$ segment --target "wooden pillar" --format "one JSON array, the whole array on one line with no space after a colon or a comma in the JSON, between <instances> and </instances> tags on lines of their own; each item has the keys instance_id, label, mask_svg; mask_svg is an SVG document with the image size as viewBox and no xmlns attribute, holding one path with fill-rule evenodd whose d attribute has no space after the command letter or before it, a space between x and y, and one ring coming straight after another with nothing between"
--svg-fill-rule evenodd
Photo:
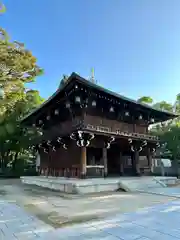
<instances>
[{"instance_id":1,"label":"wooden pillar","mask_svg":"<svg viewBox=\"0 0 180 240\"><path fill-rule=\"evenodd\" d=\"M153 163L153 155L150 148L148 148L147 151L147 155L148 165L150 169L150 171L152 171Z\"/></svg>"},{"instance_id":2,"label":"wooden pillar","mask_svg":"<svg viewBox=\"0 0 180 240\"><path fill-rule=\"evenodd\" d=\"M148 148L147 157L148 163L148 165L151 169L152 165L152 154L150 148Z\"/></svg>"},{"instance_id":3,"label":"wooden pillar","mask_svg":"<svg viewBox=\"0 0 180 240\"><path fill-rule=\"evenodd\" d=\"M81 167L81 176L79 177L83 178L86 178L86 170L87 158L86 147L81 147L81 157L80 161Z\"/></svg>"},{"instance_id":4,"label":"wooden pillar","mask_svg":"<svg viewBox=\"0 0 180 240\"><path fill-rule=\"evenodd\" d=\"M120 152L119 156L120 170L120 175L123 176L124 174L124 159L122 155L122 152Z\"/></svg>"},{"instance_id":5,"label":"wooden pillar","mask_svg":"<svg viewBox=\"0 0 180 240\"><path fill-rule=\"evenodd\" d=\"M108 169L107 156L107 148L103 148L103 157L104 171L104 177L107 177L108 173Z\"/></svg>"},{"instance_id":6,"label":"wooden pillar","mask_svg":"<svg viewBox=\"0 0 180 240\"><path fill-rule=\"evenodd\" d=\"M140 171L139 158L139 151L135 150L134 155L134 159L135 173L136 175L140 175Z\"/></svg>"}]
</instances>

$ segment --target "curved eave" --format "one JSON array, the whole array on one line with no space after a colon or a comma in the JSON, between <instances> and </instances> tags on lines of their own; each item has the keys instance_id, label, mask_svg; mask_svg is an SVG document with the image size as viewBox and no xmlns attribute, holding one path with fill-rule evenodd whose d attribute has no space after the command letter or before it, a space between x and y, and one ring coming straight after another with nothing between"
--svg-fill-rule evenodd
<instances>
[{"instance_id":1,"label":"curved eave","mask_svg":"<svg viewBox=\"0 0 180 240\"><path fill-rule=\"evenodd\" d=\"M60 92L64 91L67 86L71 81L74 77L72 73L71 75L65 83L62 88L58 88L53 95L52 95L37 108L31 112L21 119L21 123L23 124L28 118L35 115L45 107L49 104L50 104L51 101L60 94Z\"/></svg>"},{"instance_id":2,"label":"curved eave","mask_svg":"<svg viewBox=\"0 0 180 240\"><path fill-rule=\"evenodd\" d=\"M131 104L134 104L143 110L148 110L153 111L153 114L162 115L163 115L162 119L166 118L164 121L179 117L179 115L166 111L164 111L158 110L146 104L140 103L139 103L136 101L129 98L123 96L117 93L111 91L102 87L83 78L77 74L73 72L71 75L62 87L63 88L58 88L56 92L51 96L42 104L36 109L27 115L22 119L21 118L21 123L23 123L27 121L30 117L35 115L39 112L52 101L54 101L52 100L63 91L64 91L69 84L74 80L78 81L86 86L97 90L101 92L105 92L105 93L110 95L120 100L123 100ZM157 120L156 123L158 122Z\"/></svg>"}]
</instances>

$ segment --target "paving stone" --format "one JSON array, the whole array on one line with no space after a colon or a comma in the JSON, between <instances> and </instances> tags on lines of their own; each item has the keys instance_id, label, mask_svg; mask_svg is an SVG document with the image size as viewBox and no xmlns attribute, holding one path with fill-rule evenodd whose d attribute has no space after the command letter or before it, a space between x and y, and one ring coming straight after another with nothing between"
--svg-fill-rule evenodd
<instances>
[{"instance_id":1,"label":"paving stone","mask_svg":"<svg viewBox=\"0 0 180 240\"><path fill-rule=\"evenodd\" d=\"M171 240L180 239L180 225L178 229L178 225L180 216L180 211L176 211L180 205L180 201L176 201L165 204L163 204L148 208L132 213L117 215L113 218L109 218L103 221L92 222L89 224L83 224L67 228L55 230L54 229L53 234L57 233L60 238L56 239L92 239L92 240L99 239L113 239L134 240ZM175 223L173 228L172 218Z\"/></svg>"},{"instance_id":2,"label":"paving stone","mask_svg":"<svg viewBox=\"0 0 180 240\"><path fill-rule=\"evenodd\" d=\"M47 240L51 239L56 240L103 240L115 240L119 239L124 240L176 240L180 239L180 227L179 223L180 215L180 201L174 201L162 204L158 204L152 207L147 207L131 213L118 214L100 221L91 221L90 223L86 223L73 226L56 229L39 220L34 216L25 212L22 208L13 203L9 203L5 201L0 201L0 239L5 240L15 240L32 239Z\"/></svg>"}]
</instances>

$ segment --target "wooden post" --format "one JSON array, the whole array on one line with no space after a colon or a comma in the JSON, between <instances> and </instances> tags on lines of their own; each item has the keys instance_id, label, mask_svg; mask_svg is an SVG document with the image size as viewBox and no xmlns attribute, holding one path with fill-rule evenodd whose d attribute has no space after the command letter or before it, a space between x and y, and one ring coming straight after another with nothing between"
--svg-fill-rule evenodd
<instances>
[{"instance_id":1,"label":"wooden post","mask_svg":"<svg viewBox=\"0 0 180 240\"><path fill-rule=\"evenodd\" d=\"M148 166L151 167L152 161L152 155L150 151L150 148L148 148L147 157L148 162Z\"/></svg>"},{"instance_id":2,"label":"wooden post","mask_svg":"<svg viewBox=\"0 0 180 240\"><path fill-rule=\"evenodd\" d=\"M86 147L81 147L81 178L86 178L86 168L87 160Z\"/></svg>"},{"instance_id":3,"label":"wooden post","mask_svg":"<svg viewBox=\"0 0 180 240\"><path fill-rule=\"evenodd\" d=\"M103 148L103 157L104 171L104 177L107 177L108 173L108 169L107 158L107 149L105 148Z\"/></svg>"},{"instance_id":4,"label":"wooden post","mask_svg":"<svg viewBox=\"0 0 180 240\"><path fill-rule=\"evenodd\" d=\"M134 153L135 169L136 173L136 175L140 175L140 171L139 160L139 151L136 150Z\"/></svg>"},{"instance_id":5,"label":"wooden post","mask_svg":"<svg viewBox=\"0 0 180 240\"><path fill-rule=\"evenodd\" d=\"M119 159L120 163L119 161L120 165L120 175L123 176L124 174L124 158L122 156L122 152L120 152Z\"/></svg>"},{"instance_id":6,"label":"wooden post","mask_svg":"<svg viewBox=\"0 0 180 240\"><path fill-rule=\"evenodd\" d=\"M153 153L152 155L151 150L149 147L148 149L147 155L148 165L150 169L151 172L152 170L153 165L152 167L153 163L152 160L153 162L152 157Z\"/></svg>"}]
</instances>

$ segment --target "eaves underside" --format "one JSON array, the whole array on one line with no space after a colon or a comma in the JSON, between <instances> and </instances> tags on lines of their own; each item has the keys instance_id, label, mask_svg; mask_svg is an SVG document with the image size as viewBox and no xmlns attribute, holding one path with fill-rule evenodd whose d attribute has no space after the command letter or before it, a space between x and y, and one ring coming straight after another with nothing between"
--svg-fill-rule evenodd
<instances>
[{"instance_id":1,"label":"eaves underside","mask_svg":"<svg viewBox=\"0 0 180 240\"><path fill-rule=\"evenodd\" d=\"M77 81L84 85L85 85L90 88L95 89L101 92L103 92L111 96L111 97L115 97L118 100L122 100L130 104L134 104L143 110L149 110L159 114L166 115L168 119L170 119L178 117L180 115L175 114L165 111L158 110L146 104L139 103L136 101L128 98L117 93L111 91L102 87L83 78L75 73L72 73L62 88L58 88L56 92L47 100L38 108L26 116L21 120L22 122L26 121L29 117L37 115L41 110L49 105L53 104L53 102L54 98L55 98L68 88L68 84L69 86L73 81Z\"/></svg>"}]
</instances>

